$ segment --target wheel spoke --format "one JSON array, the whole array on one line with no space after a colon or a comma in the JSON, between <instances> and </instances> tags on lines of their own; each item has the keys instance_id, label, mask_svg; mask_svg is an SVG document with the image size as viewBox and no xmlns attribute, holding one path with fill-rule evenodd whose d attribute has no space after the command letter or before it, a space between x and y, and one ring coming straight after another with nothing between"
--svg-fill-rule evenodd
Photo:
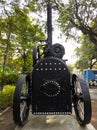
<instances>
[{"instance_id":1,"label":"wheel spoke","mask_svg":"<svg viewBox=\"0 0 97 130\"><path fill-rule=\"evenodd\" d=\"M83 96L81 86L80 87L80 83L81 82L77 81L76 86L76 91L78 99L78 103L77 104L79 105L77 105L79 113L80 118L83 120L84 120L84 107Z\"/></svg>"},{"instance_id":2,"label":"wheel spoke","mask_svg":"<svg viewBox=\"0 0 97 130\"><path fill-rule=\"evenodd\" d=\"M23 102L20 106L20 114L21 120L22 122L24 117L25 111L25 109L26 105L27 105L25 101L23 101Z\"/></svg>"},{"instance_id":3,"label":"wheel spoke","mask_svg":"<svg viewBox=\"0 0 97 130\"><path fill-rule=\"evenodd\" d=\"M82 119L84 120L84 102L83 104L80 100L78 103L78 107L79 113Z\"/></svg>"}]
</instances>

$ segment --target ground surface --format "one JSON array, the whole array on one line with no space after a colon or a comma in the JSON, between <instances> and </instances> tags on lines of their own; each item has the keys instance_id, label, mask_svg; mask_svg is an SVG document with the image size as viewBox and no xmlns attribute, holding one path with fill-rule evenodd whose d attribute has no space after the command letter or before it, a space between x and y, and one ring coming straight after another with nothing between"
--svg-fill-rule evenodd
<instances>
[{"instance_id":1,"label":"ground surface","mask_svg":"<svg viewBox=\"0 0 97 130\"><path fill-rule=\"evenodd\" d=\"M13 121L12 110L12 109L11 107L8 111L3 114L0 118L0 130L14 130L16 126Z\"/></svg>"},{"instance_id":2,"label":"ground surface","mask_svg":"<svg viewBox=\"0 0 97 130\"><path fill-rule=\"evenodd\" d=\"M12 108L10 109L6 112L0 117L0 130L14 130L16 126L13 121L12 110ZM92 101L92 118L91 123L97 130L97 89L91 89L90 91L91 93L92 98L93 96Z\"/></svg>"},{"instance_id":3,"label":"ground surface","mask_svg":"<svg viewBox=\"0 0 97 130\"><path fill-rule=\"evenodd\" d=\"M97 100L92 100L92 118L91 123L97 130Z\"/></svg>"}]
</instances>

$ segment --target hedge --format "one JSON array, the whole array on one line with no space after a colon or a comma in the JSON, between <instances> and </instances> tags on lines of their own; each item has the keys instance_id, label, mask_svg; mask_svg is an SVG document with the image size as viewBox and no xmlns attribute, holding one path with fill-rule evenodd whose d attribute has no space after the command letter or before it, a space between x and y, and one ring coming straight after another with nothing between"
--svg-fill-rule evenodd
<instances>
[{"instance_id":1,"label":"hedge","mask_svg":"<svg viewBox=\"0 0 97 130\"><path fill-rule=\"evenodd\" d=\"M4 89L3 88L3 86L8 85L16 85L16 83L18 79L19 75L17 74L10 74L0 73L0 90Z\"/></svg>"},{"instance_id":2,"label":"hedge","mask_svg":"<svg viewBox=\"0 0 97 130\"><path fill-rule=\"evenodd\" d=\"M15 88L16 87L11 85L7 85L3 87L3 91L0 91L0 111L6 108L7 107L12 105L13 103L13 97Z\"/></svg>"}]
</instances>

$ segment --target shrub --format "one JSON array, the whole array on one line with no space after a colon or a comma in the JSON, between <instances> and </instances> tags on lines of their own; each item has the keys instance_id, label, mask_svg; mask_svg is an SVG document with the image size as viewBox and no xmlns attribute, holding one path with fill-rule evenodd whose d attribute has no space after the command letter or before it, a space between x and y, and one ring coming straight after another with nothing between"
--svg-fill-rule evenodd
<instances>
[{"instance_id":1,"label":"shrub","mask_svg":"<svg viewBox=\"0 0 97 130\"><path fill-rule=\"evenodd\" d=\"M16 83L18 79L19 75L17 74L10 74L0 73L0 90L2 90L4 85L16 85Z\"/></svg>"},{"instance_id":2,"label":"shrub","mask_svg":"<svg viewBox=\"0 0 97 130\"><path fill-rule=\"evenodd\" d=\"M13 103L13 98L15 87L16 86L7 85L5 87L4 85L3 91L0 91L0 110L2 110L9 106L11 106Z\"/></svg>"}]
</instances>

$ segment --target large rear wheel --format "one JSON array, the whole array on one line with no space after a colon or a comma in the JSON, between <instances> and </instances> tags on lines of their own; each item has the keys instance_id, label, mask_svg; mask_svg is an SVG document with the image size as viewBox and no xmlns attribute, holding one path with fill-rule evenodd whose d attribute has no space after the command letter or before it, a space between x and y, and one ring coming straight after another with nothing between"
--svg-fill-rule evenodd
<instances>
[{"instance_id":1,"label":"large rear wheel","mask_svg":"<svg viewBox=\"0 0 97 130\"><path fill-rule=\"evenodd\" d=\"M16 124L21 126L25 124L27 120L29 113L29 108L30 104L28 90L29 81L28 83L27 79L25 75L21 75L23 76L20 76L19 80L18 80L14 94L13 103L13 117L14 121Z\"/></svg>"},{"instance_id":2,"label":"large rear wheel","mask_svg":"<svg viewBox=\"0 0 97 130\"><path fill-rule=\"evenodd\" d=\"M88 87L86 82L83 78L77 77L76 78L74 85L74 89L75 91L73 99L74 103L74 108L77 119L80 125L85 125L89 123L90 123L91 119L91 101L89 92Z\"/></svg>"}]
</instances>

